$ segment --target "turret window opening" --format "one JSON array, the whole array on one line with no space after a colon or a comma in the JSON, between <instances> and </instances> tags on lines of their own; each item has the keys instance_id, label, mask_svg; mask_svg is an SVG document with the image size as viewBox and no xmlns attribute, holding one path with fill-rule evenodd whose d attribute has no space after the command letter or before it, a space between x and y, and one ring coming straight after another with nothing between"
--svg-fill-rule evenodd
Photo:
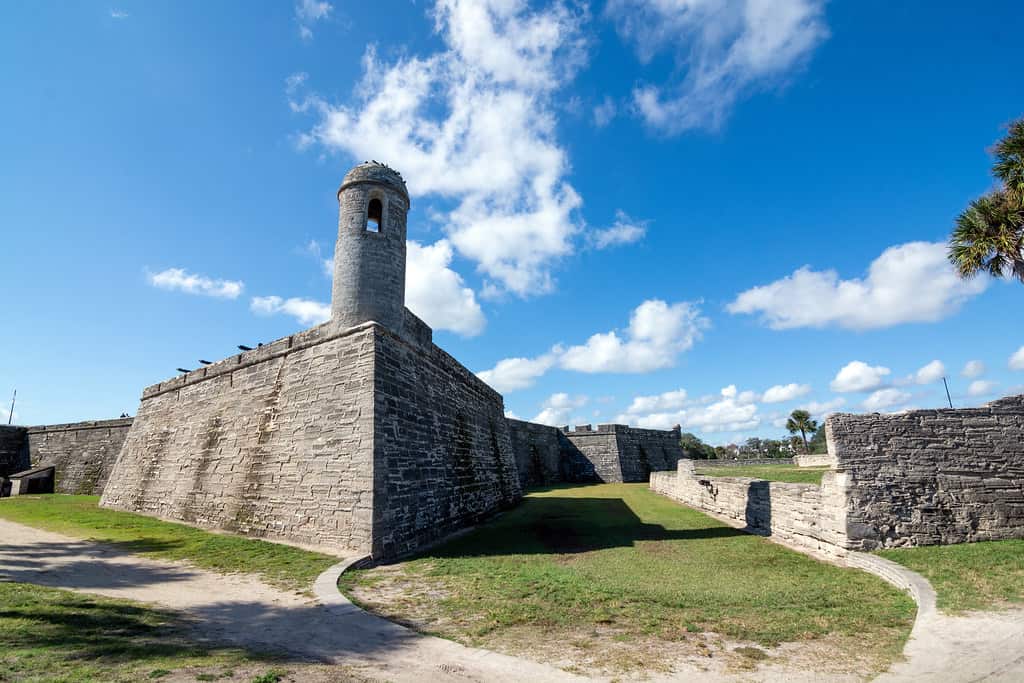
<instances>
[{"instance_id":1,"label":"turret window opening","mask_svg":"<svg viewBox=\"0 0 1024 683\"><path fill-rule=\"evenodd\" d=\"M366 231L378 233L381 232L383 223L383 206L381 200L377 198L372 198L369 203L367 212Z\"/></svg>"}]
</instances>

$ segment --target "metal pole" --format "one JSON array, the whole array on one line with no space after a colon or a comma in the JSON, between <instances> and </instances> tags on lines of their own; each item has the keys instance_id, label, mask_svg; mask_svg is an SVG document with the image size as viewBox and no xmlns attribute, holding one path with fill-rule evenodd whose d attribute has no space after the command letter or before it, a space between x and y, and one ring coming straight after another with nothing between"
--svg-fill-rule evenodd
<instances>
[{"instance_id":1,"label":"metal pole","mask_svg":"<svg viewBox=\"0 0 1024 683\"><path fill-rule=\"evenodd\" d=\"M15 406L16 396L16 388L13 395L11 406L10 410L9 415L8 425L12 424L13 416L13 411Z\"/></svg>"},{"instance_id":2,"label":"metal pole","mask_svg":"<svg viewBox=\"0 0 1024 683\"><path fill-rule=\"evenodd\" d=\"M950 395L947 382L945 377L943 375L943 381L945 389L947 396L947 400L951 409L953 408L953 406Z\"/></svg>"}]
</instances>

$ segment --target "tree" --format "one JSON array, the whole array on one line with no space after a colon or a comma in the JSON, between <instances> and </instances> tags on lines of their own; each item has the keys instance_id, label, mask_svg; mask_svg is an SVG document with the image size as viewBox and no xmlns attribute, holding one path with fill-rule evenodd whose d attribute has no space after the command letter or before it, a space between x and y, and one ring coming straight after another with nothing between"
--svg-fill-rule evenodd
<instances>
[{"instance_id":1,"label":"tree","mask_svg":"<svg viewBox=\"0 0 1024 683\"><path fill-rule=\"evenodd\" d=\"M713 459L717 458L716 449L703 441L698 437L691 433L683 433L680 438L680 445L688 458L695 459Z\"/></svg>"},{"instance_id":2,"label":"tree","mask_svg":"<svg viewBox=\"0 0 1024 683\"><path fill-rule=\"evenodd\" d=\"M991 170L1002 186L971 202L957 218L950 240L948 255L959 275L966 280L984 272L996 277L1011 277L1024 283L1024 117L1010 124L1008 134L996 144L993 150L996 159Z\"/></svg>"},{"instance_id":3,"label":"tree","mask_svg":"<svg viewBox=\"0 0 1024 683\"><path fill-rule=\"evenodd\" d=\"M815 454L823 454L827 452L826 434L824 426L820 426L818 430L814 434L809 443L810 449L810 453Z\"/></svg>"},{"instance_id":4,"label":"tree","mask_svg":"<svg viewBox=\"0 0 1024 683\"><path fill-rule=\"evenodd\" d=\"M805 454L809 452L807 433L815 433L818 429L818 425L816 421L812 419L810 414L807 410L796 409L791 414L786 423L786 429L792 434L800 433L803 442Z\"/></svg>"}]
</instances>

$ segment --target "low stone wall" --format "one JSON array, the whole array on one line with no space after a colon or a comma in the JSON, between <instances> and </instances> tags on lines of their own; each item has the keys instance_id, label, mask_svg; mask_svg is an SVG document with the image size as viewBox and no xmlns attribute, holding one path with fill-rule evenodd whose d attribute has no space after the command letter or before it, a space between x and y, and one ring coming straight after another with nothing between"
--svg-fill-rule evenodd
<instances>
[{"instance_id":1,"label":"low stone wall","mask_svg":"<svg viewBox=\"0 0 1024 683\"><path fill-rule=\"evenodd\" d=\"M826 422L826 439L837 470L846 473L845 507L850 547L860 549L954 543L1024 537L1024 396L1014 396L974 409L920 410L896 415L866 415L834 414Z\"/></svg>"},{"instance_id":2,"label":"low stone wall","mask_svg":"<svg viewBox=\"0 0 1024 683\"><path fill-rule=\"evenodd\" d=\"M845 535L845 521L842 514L842 474L825 473L822 485L781 483L744 477L704 476L694 474L694 461L680 460L676 472L653 472L649 481L652 490L691 507L704 511L752 533L768 536L785 543L832 555L844 555Z\"/></svg>"},{"instance_id":3,"label":"low stone wall","mask_svg":"<svg viewBox=\"0 0 1024 683\"><path fill-rule=\"evenodd\" d=\"M738 467L768 465L789 465L794 463L795 458L758 458L756 459L702 459L693 461L696 467L701 468L724 467Z\"/></svg>"},{"instance_id":4,"label":"low stone wall","mask_svg":"<svg viewBox=\"0 0 1024 683\"><path fill-rule=\"evenodd\" d=\"M833 464L833 458L827 454L816 454L798 455L793 458L793 463L801 467L809 467L828 466Z\"/></svg>"},{"instance_id":5,"label":"low stone wall","mask_svg":"<svg viewBox=\"0 0 1024 683\"><path fill-rule=\"evenodd\" d=\"M97 495L102 493L131 426L132 418L27 427L26 437L32 468L56 466L56 493Z\"/></svg>"}]
</instances>

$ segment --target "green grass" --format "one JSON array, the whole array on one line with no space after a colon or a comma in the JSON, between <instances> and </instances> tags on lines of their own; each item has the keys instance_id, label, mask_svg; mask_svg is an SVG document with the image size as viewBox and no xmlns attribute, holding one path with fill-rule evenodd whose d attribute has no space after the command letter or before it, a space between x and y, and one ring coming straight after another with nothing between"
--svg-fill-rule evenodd
<instances>
[{"instance_id":1,"label":"green grass","mask_svg":"<svg viewBox=\"0 0 1024 683\"><path fill-rule=\"evenodd\" d=\"M244 572L258 575L269 583L294 591L309 592L316 576L339 560L335 557L254 539L214 533L130 513L99 508L97 496L46 495L42 496L21 496L0 500L0 517L15 522L75 537L96 540L115 545L126 551L154 558L170 560L186 560L199 567L221 572Z\"/></svg>"},{"instance_id":2,"label":"green grass","mask_svg":"<svg viewBox=\"0 0 1024 683\"><path fill-rule=\"evenodd\" d=\"M589 647L591 660L620 668L642 667L649 662L607 662L615 642L636 650L642 640L663 654L687 639L700 639L705 632L771 647L784 642L834 637L883 662L899 652L911 626L916 607L909 597L869 574L822 563L758 537L746 534L649 491L643 483L548 488L529 494L521 506L470 532L403 563L344 573L339 586L358 603L427 631L473 645L535 655L549 645Z\"/></svg>"},{"instance_id":3,"label":"green grass","mask_svg":"<svg viewBox=\"0 0 1024 683\"><path fill-rule=\"evenodd\" d=\"M188 674L215 681L236 666L265 668L260 659L234 648L216 648L189 641L184 625L171 613L130 602L17 583L0 582L0 681L51 681L69 682L159 680L173 672L188 668Z\"/></svg>"},{"instance_id":4,"label":"green grass","mask_svg":"<svg viewBox=\"0 0 1024 683\"><path fill-rule=\"evenodd\" d=\"M927 578L936 590L938 606L947 611L981 610L1024 602L1024 539L888 550L877 553L903 565Z\"/></svg>"},{"instance_id":5,"label":"green grass","mask_svg":"<svg viewBox=\"0 0 1024 683\"><path fill-rule=\"evenodd\" d=\"M828 471L830 467L801 467L789 464L769 465L735 466L707 467L702 468L699 463L695 463L695 468L698 473L705 476L732 477L748 477L777 482L794 483L820 484L824 472Z\"/></svg>"}]
</instances>

